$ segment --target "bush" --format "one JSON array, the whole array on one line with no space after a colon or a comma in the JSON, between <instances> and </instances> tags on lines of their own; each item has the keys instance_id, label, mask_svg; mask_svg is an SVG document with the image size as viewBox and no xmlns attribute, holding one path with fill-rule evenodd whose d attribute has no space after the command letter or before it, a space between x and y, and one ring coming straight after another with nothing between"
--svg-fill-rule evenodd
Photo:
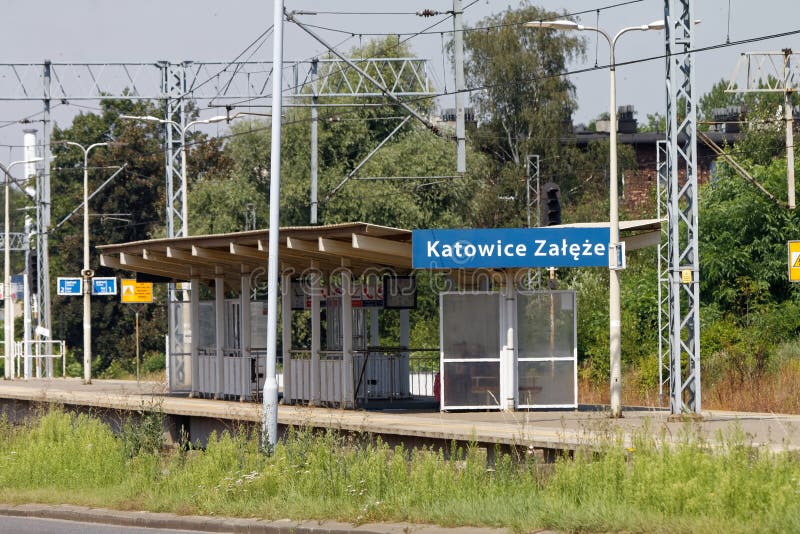
<instances>
[{"instance_id":1,"label":"bush","mask_svg":"<svg viewBox=\"0 0 800 534\"><path fill-rule=\"evenodd\" d=\"M156 373L165 370L166 362L166 358L164 352L154 351L149 351L144 353L141 368L142 373Z\"/></svg>"}]
</instances>

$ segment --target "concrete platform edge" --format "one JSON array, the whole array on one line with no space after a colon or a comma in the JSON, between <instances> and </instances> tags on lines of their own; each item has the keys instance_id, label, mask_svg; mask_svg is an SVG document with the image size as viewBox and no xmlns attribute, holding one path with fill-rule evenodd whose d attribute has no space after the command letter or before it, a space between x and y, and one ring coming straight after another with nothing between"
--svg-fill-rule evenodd
<instances>
[{"instance_id":1,"label":"concrete platform edge","mask_svg":"<svg viewBox=\"0 0 800 534\"><path fill-rule=\"evenodd\" d=\"M331 521L321 521L267 520L205 516L184 516L175 514L137 511L127 511L62 504L57 505L45 504L29 504L13 505L0 503L0 516L29 517L44 519L53 519L111 525L166 529L192 530L204 532L220 532L282 534L477 534L504 534L511 531L503 529L471 527L446 528L433 525L404 523L373 523L362 525L356 525Z\"/></svg>"}]
</instances>

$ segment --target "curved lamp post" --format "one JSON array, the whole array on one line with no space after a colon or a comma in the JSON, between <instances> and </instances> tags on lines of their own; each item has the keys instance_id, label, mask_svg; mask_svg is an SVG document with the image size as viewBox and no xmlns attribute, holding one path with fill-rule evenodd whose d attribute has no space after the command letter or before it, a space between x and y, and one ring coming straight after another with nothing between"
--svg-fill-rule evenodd
<instances>
[{"instance_id":1,"label":"curved lamp post","mask_svg":"<svg viewBox=\"0 0 800 534\"><path fill-rule=\"evenodd\" d=\"M88 175L88 155L92 149L103 146L108 146L112 143L105 142L95 143L85 147L80 143L69 141L62 141L58 144L73 146L82 150L84 158L83 165L83 208L84 213L83 228L83 269L81 273L83 281L83 320L84 364L84 384L91 384L91 293L92 275L90 267L89 234Z\"/></svg>"},{"instance_id":2,"label":"curved lamp post","mask_svg":"<svg viewBox=\"0 0 800 534\"><path fill-rule=\"evenodd\" d=\"M610 184L609 188L610 206L609 210L610 232L609 254L616 253L619 248L618 183L617 166L617 120L615 62L615 47L620 35L632 31L662 30L665 26L664 20L657 20L648 24L623 28L613 36L598 27L585 26L569 20L557 20L553 21L534 21L525 23L525 27L563 30L592 31L601 35L607 40L610 50L610 113ZM621 326L619 268L610 261L609 268L610 281L609 287L610 353L610 361L611 417L617 418L622 416L621 397L621 365L620 348Z\"/></svg>"}]
</instances>

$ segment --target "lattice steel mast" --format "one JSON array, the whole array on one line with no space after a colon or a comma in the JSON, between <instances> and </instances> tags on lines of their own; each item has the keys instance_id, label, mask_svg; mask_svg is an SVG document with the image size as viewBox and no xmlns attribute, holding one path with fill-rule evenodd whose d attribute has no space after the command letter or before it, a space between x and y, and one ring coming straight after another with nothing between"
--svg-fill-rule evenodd
<instances>
[{"instance_id":1,"label":"lattice steel mast","mask_svg":"<svg viewBox=\"0 0 800 534\"><path fill-rule=\"evenodd\" d=\"M693 0L665 0L667 109L667 174L668 218L668 256L670 352L670 409L673 414L690 413L699 414L701 410L699 259L698 252L697 127L693 48ZM678 109L679 102L685 102L685 109Z\"/></svg>"}]
</instances>

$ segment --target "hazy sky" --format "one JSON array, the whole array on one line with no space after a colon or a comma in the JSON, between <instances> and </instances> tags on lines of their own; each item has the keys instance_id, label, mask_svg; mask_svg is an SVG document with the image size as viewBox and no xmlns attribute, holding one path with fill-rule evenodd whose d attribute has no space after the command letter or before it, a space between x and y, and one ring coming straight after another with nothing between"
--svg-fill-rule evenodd
<instances>
[{"instance_id":1,"label":"hazy sky","mask_svg":"<svg viewBox=\"0 0 800 534\"><path fill-rule=\"evenodd\" d=\"M5 0L0 46L3 63L40 62L47 58L55 62L152 62L160 60L230 61L272 24L273 1L267 0L124 0ZM421 18L412 13L427 8L442 11L452 10L452 0L407 0L403 2L368 0L285 0L286 10L315 10L320 14L301 17L305 21L331 30L315 29L327 40L347 50L367 40L370 33L417 32L445 17ZM800 5L796 0L696 0L695 16L703 21L696 29L696 47L702 47L799 29ZM592 12L577 16L584 25L599 25L613 34L621 28L663 18L663 1L587 0L540 0L537 4L549 10L572 13L588 10ZM634 104L642 121L648 113L664 112L664 59L659 59L618 68L618 105ZM728 47L696 54L696 85L700 95L716 81L731 75L742 51L774 51L789 47L800 51L800 36L784 38ZM574 120L585 123L608 109L608 70L602 69L570 76L577 87L579 107ZM20 158L22 153L8 146L21 144L23 126L14 122L26 115L42 110L39 102L20 104L0 100L0 162ZM430 30L434 34L417 36L409 41L418 56L430 59L435 84L452 89L454 85L449 63L443 64L441 32L452 31L452 21L448 19ZM664 54L663 32L628 33L620 39L616 49L618 63ZM324 52L324 48L294 25L285 24L285 59L305 59ZM463 0L466 25L479 26L481 18L519 4L505 0ZM571 71L607 63L608 47L605 41L596 42L595 34L584 32L588 40L587 55L570 66ZM67 126L73 114L86 109L71 104L59 106L52 115L61 126ZM271 36L251 59L272 60ZM439 101L442 107L452 106L452 98ZM596 13L594 9L625 3ZM203 116L215 115L219 112L205 109Z\"/></svg>"}]
</instances>

